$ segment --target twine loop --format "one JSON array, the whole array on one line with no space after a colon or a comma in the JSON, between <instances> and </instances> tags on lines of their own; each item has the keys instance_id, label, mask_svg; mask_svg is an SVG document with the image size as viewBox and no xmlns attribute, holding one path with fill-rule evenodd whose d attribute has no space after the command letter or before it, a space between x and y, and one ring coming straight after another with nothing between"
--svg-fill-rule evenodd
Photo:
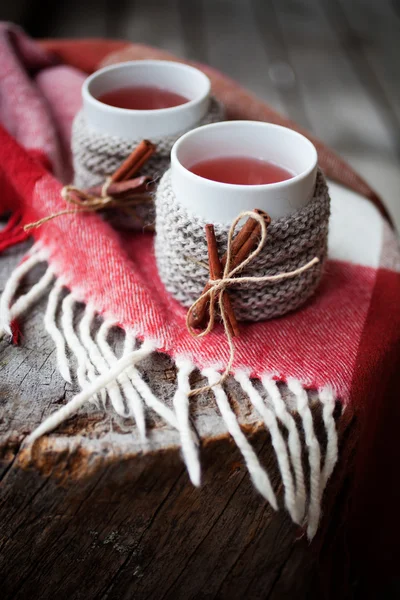
<instances>
[{"instance_id":1,"label":"twine loop","mask_svg":"<svg viewBox=\"0 0 400 600\"><path fill-rule=\"evenodd\" d=\"M249 283L266 283L294 277L308 270L318 263L319 259L315 257L303 266L292 271L279 273L275 275L256 277L241 277L236 276L241 271L260 254L267 240L267 226L263 217L254 211L244 211L237 216L232 223L228 232L226 260L222 278L218 279L209 279L209 289L202 293L189 308L186 317L186 326L190 334L197 339L209 334L214 329L216 314L216 306L218 305L230 353L228 362L222 376L216 383L192 390L189 395L193 396L209 390L216 385L221 385L228 377L234 361L235 351L232 334L230 330L224 305L223 297L230 286L243 285ZM261 234L258 244L252 252L241 262L235 267L231 269L232 257L232 244L235 231L238 224L245 217L252 218L260 224ZM209 314L207 326L201 330L196 330L191 327L190 322L191 315L198 305L205 297L209 300Z\"/></svg>"},{"instance_id":2,"label":"twine loop","mask_svg":"<svg viewBox=\"0 0 400 600\"><path fill-rule=\"evenodd\" d=\"M118 198L109 194L109 189L113 181L110 175L102 185L100 195L94 194L72 185L65 185L61 191L61 195L67 204L75 206L75 208L67 209L53 213L37 221L24 226L24 230L28 231L33 228L36 228L49 221L60 216L82 212L97 212L104 209L113 208L120 208L128 212L132 212L139 201L148 203L151 199L150 193L140 193L132 194L132 198Z\"/></svg>"},{"instance_id":3,"label":"twine loop","mask_svg":"<svg viewBox=\"0 0 400 600\"><path fill-rule=\"evenodd\" d=\"M104 183L101 188L101 192L100 196L93 195L86 191L72 185L67 185L62 188L61 193L62 198L68 203L75 205L82 209L88 210L89 209L98 210L111 204L116 200L108 194L108 190L112 182L111 176L106 178Z\"/></svg>"}]
</instances>

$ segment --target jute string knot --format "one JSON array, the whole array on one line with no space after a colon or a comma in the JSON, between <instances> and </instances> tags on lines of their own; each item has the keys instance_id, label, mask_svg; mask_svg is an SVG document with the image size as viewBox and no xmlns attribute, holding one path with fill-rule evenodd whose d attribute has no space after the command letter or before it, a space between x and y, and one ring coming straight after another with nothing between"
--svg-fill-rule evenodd
<instances>
[{"instance_id":1,"label":"jute string knot","mask_svg":"<svg viewBox=\"0 0 400 600\"><path fill-rule=\"evenodd\" d=\"M131 212L134 207L137 206L139 202L143 203L152 201L150 193L136 193L130 198L123 197L118 198L109 194L109 188L113 183L113 179L109 175L101 187L100 194L94 194L71 185L64 186L61 191L61 195L67 204L75 206L75 208L67 209L53 213L35 222L25 225L24 230L27 231L33 228L36 228L49 221L62 215L75 214L79 212L95 212L110 208L120 208L127 212Z\"/></svg>"},{"instance_id":2,"label":"jute string knot","mask_svg":"<svg viewBox=\"0 0 400 600\"><path fill-rule=\"evenodd\" d=\"M216 317L216 306L218 306L229 348L229 359L224 371L219 380L213 384L191 390L188 396L194 396L209 390L216 385L221 385L228 377L234 361L235 350L232 333L229 325L225 308L224 295L230 286L239 286L247 284L273 282L297 276L311 268L320 261L317 257L300 267L292 271L279 273L275 275L256 277L239 277L235 276L241 271L260 254L267 240L267 225L263 216L254 211L244 211L237 216L232 223L228 232L226 262L222 277L218 279L209 279L209 287L190 307L186 316L186 326L189 332L193 337L200 338L209 334L214 328ZM260 224L261 234L258 244L250 254L235 267L231 269L232 257L232 244L235 231L239 222L246 217L254 219ZM209 315L207 325L203 330L194 330L190 323L191 317L197 306L206 297L209 301Z\"/></svg>"},{"instance_id":3,"label":"jute string knot","mask_svg":"<svg viewBox=\"0 0 400 600\"><path fill-rule=\"evenodd\" d=\"M136 215L134 207L141 203L152 202L152 197L147 188L150 179L145 176L133 178L143 167L156 151L156 145L147 140L142 140L132 151L112 175L106 177L101 187L97 186L84 190L72 185L67 185L62 188L61 195L67 204L74 205L75 208L62 210L45 217L24 227L25 231L41 226L42 224L62 215L73 214L80 212L96 212L107 208L119 208L130 214Z\"/></svg>"},{"instance_id":4,"label":"jute string knot","mask_svg":"<svg viewBox=\"0 0 400 600\"><path fill-rule=\"evenodd\" d=\"M102 206L103 207L113 202L113 197L108 194L108 190L112 182L112 177L108 176L105 180L101 188L100 196L93 195L72 185L67 185L62 188L61 193L62 198L67 202L78 206L82 208Z\"/></svg>"}]
</instances>

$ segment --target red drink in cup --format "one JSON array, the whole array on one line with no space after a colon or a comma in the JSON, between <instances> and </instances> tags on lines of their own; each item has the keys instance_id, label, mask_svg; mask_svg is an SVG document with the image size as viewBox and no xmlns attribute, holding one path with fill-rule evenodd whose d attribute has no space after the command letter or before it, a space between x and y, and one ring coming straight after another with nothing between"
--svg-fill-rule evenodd
<instances>
[{"instance_id":1,"label":"red drink in cup","mask_svg":"<svg viewBox=\"0 0 400 600\"><path fill-rule=\"evenodd\" d=\"M152 110L168 108L179 106L188 102L188 98L175 92L162 88L154 86L129 86L115 89L102 94L96 99L111 106L133 110Z\"/></svg>"},{"instance_id":2,"label":"red drink in cup","mask_svg":"<svg viewBox=\"0 0 400 600\"><path fill-rule=\"evenodd\" d=\"M232 157L227 156L204 160L196 163L190 167L190 171L197 175L210 180L223 183L241 185L255 185L275 183L288 180L294 176L290 171L270 161L242 156L244 157L236 156Z\"/></svg>"}]
</instances>

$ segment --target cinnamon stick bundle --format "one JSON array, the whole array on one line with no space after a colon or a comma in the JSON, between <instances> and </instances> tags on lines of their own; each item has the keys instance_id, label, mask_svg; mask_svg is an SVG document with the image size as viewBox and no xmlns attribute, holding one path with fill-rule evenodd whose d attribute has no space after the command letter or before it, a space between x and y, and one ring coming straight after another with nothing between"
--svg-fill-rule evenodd
<instances>
[{"instance_id":1,"label":"cinnamon stick bundle","mask_svg":"<svg viewBox=\"0 0 400 600\"><path fill-rule=\"evenodd\" d=\"M88 190L81 190L71 185L65 186L62 190L62 195L68 204L73 204L74 208L69 208L49 215L37 221L24 226L24 232L37 227L57 217L78 212L96 212L108 208L118 207L127 212L134 212L134 205L150 200L148 185L151 180L147 177L139 177L132 179L155 152L157 147L148 140L143 140L131 153L118 169L106 180L104 186L96 186Z\"/></svg>"},{"instance_id":2,"label":"cinnamon stick bundle","mask_svg":"<svg viewBox=\"0 0 400 600\"><path fill-rule=\"evenodd\" d=\"M232 243L230 269L237 267L256 248L260 238L261 230L261 226L255 219L249 218L236 236ZM203 327L208 314L209 298L205 297L196 305L191 314L189 321L189 326L194 329ZM230 306L229 296L223 295L228 298L228 304L224 307L229 319L233 332L237 331L236 335L238 335L238 328L237 323ZM263 217L267 226L271 223L271 219L267 213L259 209L254 209L255 212ZM227 256L226 252L220 260L220 268L221 276L226 264ZM210 283L207 283L203 290L202 295L211 288ZM213 269L218 271L217 263L214 256L213 263ZM216 279L221 277L213 277L210 268L210 279ZM206 236L207 234L207 226L206 227Z\"/></svg>"}]
</instances>

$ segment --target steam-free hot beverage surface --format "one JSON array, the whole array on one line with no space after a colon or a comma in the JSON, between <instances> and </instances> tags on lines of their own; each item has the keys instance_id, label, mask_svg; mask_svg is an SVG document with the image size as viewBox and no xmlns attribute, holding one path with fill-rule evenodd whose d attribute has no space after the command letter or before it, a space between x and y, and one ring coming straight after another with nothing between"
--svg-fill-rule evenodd
<instances>
[{"instance_id":1,"label":"steam-free hot beverage surface","mask_svg":"<svg viewBox=\"0 0 400 600\"><path fill-rule=\"evenodd\" d=\"M127 109L136 110L152 110L169 108L187 103L189 99L177 93L164 89L152 86L131 86L114 89L101 95L96 99L111 106Z\"/></svg>"},{"instance_id":2,"label":"steam-free hot beverage surface","mask_svg":"<svg viewBox=\"0 0 400 600\"><path fill-rule=\"evenodd\" d=\"M290 171L272 162L248 157L232 156L203 160L194 164L188 169L193 173L207 179L223 183L245 185L251 185L270 184L288 180L294 176Z\"/></svg>"}]
</instances>

